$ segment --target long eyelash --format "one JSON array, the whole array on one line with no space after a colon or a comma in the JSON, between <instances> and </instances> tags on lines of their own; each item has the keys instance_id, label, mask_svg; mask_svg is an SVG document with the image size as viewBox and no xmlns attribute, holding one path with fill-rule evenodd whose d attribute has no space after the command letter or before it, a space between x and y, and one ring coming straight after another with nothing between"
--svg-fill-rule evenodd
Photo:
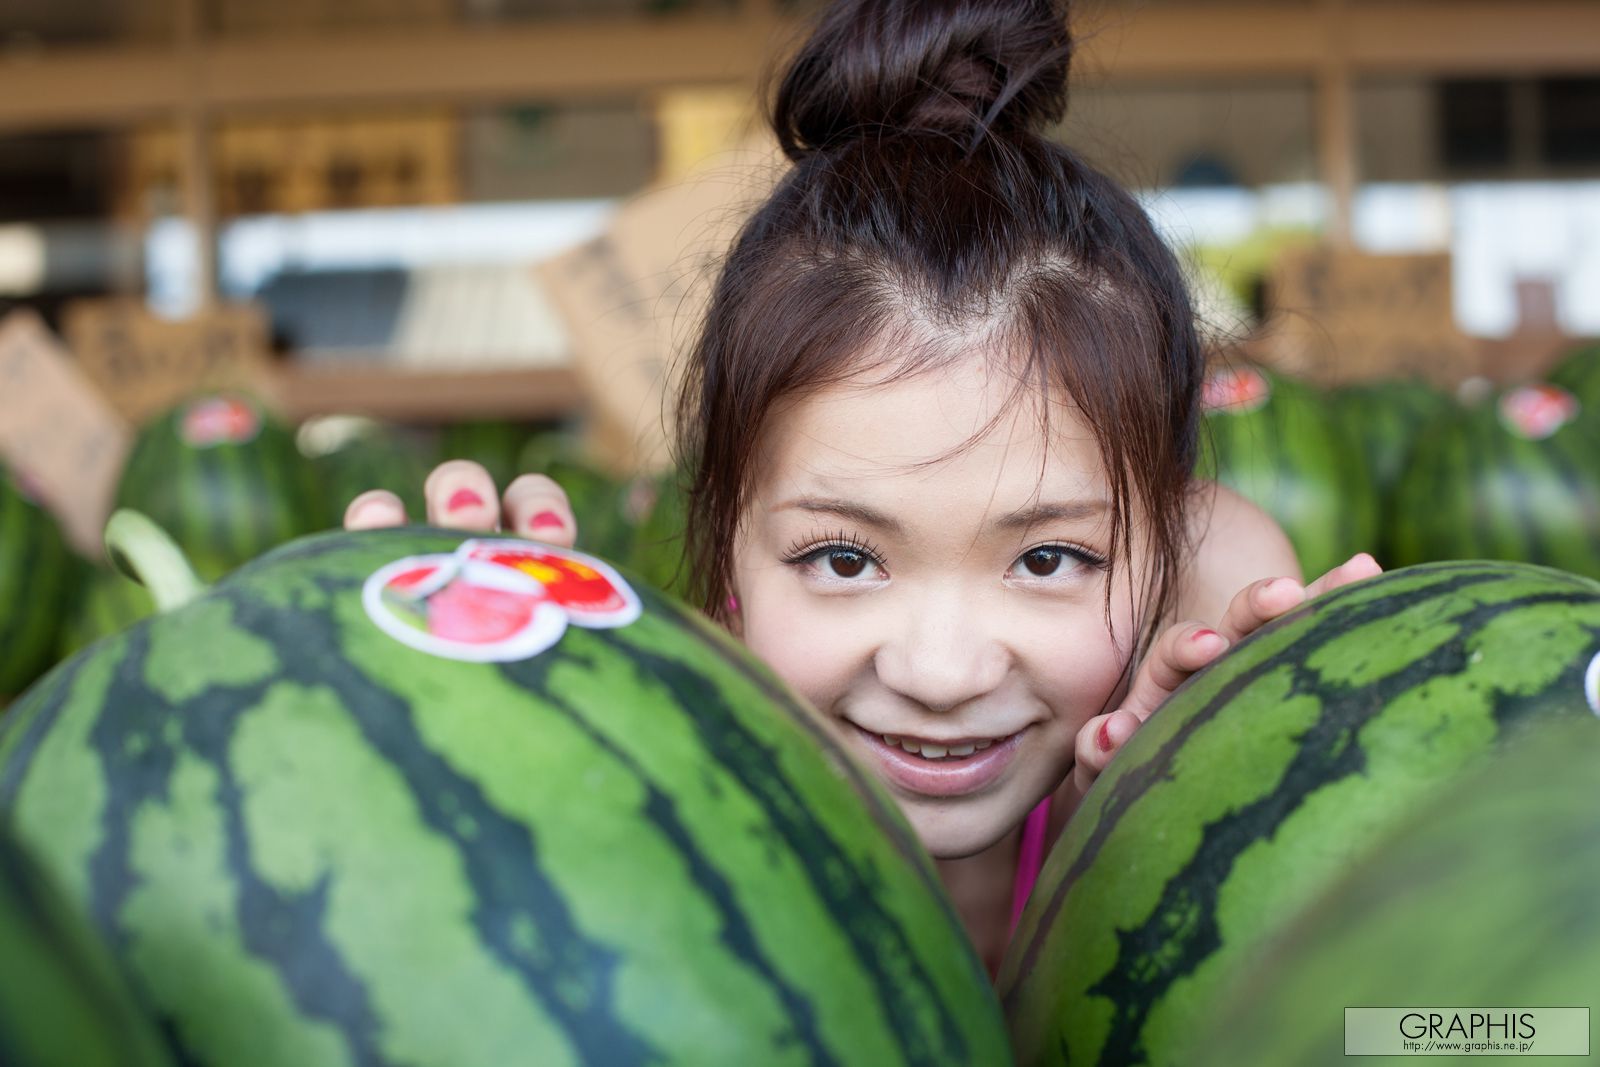
<instances>
[{"instance_id":1,"label":"long eyelash","mask_svg":"<svg viewBox=\"0 0 1600 1067\"><path fill-rule=\"evenodd\" d=\"M1056 549L1086 565L1099 569L1105 569L1109 562L1106 557L1084 546L1066 542L1047 542L1027 548L1020 554L1019 558L1039 549Z\"/></svg>"},{"instance_id":2,"label":"long eyelash","mask_svg":"<svg viewBox=\"0 0 1600 1067\"><path fill-rule=\"evenodd\" d=\"M872 544L856 538L842 530L828 537L817 536L796 541L789 546L781 558L784 563L797 565L805 562L811 557L824 550L839 550L859 552L881 567L886 567L886 561L880 551Z\"/></svg>"}]
</instances>

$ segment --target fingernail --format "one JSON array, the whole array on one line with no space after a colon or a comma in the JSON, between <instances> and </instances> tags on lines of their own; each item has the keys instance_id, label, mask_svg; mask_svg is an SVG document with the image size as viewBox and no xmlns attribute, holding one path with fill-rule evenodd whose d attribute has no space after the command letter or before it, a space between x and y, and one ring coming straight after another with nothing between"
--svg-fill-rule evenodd
<instances>
[{"instance_id":1,"label":"fingernail","mask_svg":"<svg viewBox=\"0 0 1600 1067\"><path fill-rule=\"evenodd\" d=\"M545 510L534 515L529 522L530 529L551 528L564 528L565 522L558 513L552 510Z\"/></svg>"},{"instance_id":2,"label":"fingernail","mask_svg":"<svg viewBox=\"0 0 1600 1067\"><path fill-rule=\"evenodd\" d=\"M1109 733L1110 716L1107 716L1102 722L1096 734L1096 744L1100 750L1108 752L1112 749L1113 743Z\"/></svg>"},{"instance_id":3,"label":"fingernail","mask_svg":"<svg viewBox=\"0 0 1600 1067\"><path fill-rule=\"evenodd\" d=\"M1195 632L1191 638L1194 642L1199 643L1213 637L1220 637L1220 634L1215 630L1203 628Z\"/></svg>"},{"instance_id":4,"label":"fingernail","mask_svg":"<svg viewBox=\"0 0 1600 1067\"><path fill-rule=\"evenodd\" d=\"M454 492L447 502L447 511L454 512L469 508L480 507L484 506L484 501L480 494L469 488L462 487Z\"/></svg>"}]
</instances>

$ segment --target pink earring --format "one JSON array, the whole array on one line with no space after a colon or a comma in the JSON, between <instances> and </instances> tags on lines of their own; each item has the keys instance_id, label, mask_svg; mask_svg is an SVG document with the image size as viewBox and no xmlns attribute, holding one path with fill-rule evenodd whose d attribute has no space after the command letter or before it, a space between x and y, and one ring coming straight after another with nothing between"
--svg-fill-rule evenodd
<instances>
[{"instance_id":1,"label":"pink earring","mask_svg":"<svg viewBox=\"0 0 1600 1067\"><path fill-rule=\"evenodd\" d=\"M730 595L727 600L727 610L731 613L737 613L739 610L739 602L736 596Z\"/></svg>"}]
</instances>

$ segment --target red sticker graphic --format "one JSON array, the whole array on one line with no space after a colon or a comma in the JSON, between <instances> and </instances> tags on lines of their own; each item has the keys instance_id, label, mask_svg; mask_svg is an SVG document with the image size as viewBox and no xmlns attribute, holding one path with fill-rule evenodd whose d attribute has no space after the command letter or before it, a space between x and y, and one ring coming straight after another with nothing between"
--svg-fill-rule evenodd
<instances>
[{"instance_id":1,"label":"red sticker graphic","mask_svg":"<svg viewBox=\"0 0 1600 1067\"><path fill-rule=\"evenodd\" d=\"M1500 413L1503 423L1511 432L1530 440L1543 440L1549 438L1574 419L1580 411L1580 404L1576 397L1560 387L1549 384L1539 384L1511 390L1500 399Z\"/></svg>"},{"instance_id":2,"label":"red sticker graphic","mask_svg":"<svg viewBox=\"0 0 1600 1067\"><path fill-rule=\"evenodd\" d=\"M432 655L472 662L507 662L531 658L555 644L570 624L592 629L623 626L639 618L641 603L627 582L603 561L578 553L512 540L468 540L453 553L411 557L387 565L369 578L363 589L363 605L375 624L396 640Z\"/></svg>"},{"instance_id":3,"label":"red sticker graphic","mask_svg":"<svg viewBox=\"0 0 1600 1067\"><path fill-rule=\"evenodd\" d=\"M207 448L225 444L242 444L253 440L261 430L261 419L255 408L247 402L233 397L218 396L195 401L185 409L180 420L179 434L188 445L195 448Z\"/></svg>"},{"instance_id":4,"label":"red sticker graphic","mask_svg":"<svg viewBox=\"0 0 1600 1067\"><path fill-rule=\"evenodd\" d=\"M1202 388L1202 401L1205 411L1232 414L1246 414L1261 408L1271 396L1271 385L1262 374L1250 367L1215 372L1207 377Z\"/></svg>"}]
</instances>

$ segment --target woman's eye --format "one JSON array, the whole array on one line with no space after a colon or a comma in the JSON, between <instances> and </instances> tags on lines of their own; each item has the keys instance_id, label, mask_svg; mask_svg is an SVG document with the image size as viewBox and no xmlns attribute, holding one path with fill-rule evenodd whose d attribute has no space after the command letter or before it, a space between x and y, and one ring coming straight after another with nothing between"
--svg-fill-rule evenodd
<instances>
[{"instance_id":1,"label":"woman's eye","mask_svg":"<svg viewBox=\"0 0 1600 1067\"><path fill-rule=\"evenodd\" d=\"M1038 577L1050 577L1058 573L1065 558L1064 550L1052 547L1042 547L1031 550L1023 555L1019 561L1031 575Z\"/></svg>"},{"instance_id":2,"label":"woman's eye","mask_svg":"<svg viewBox=\"0 0 1600 1067\"><path fill-rule=\"evenodd\" d=\"M1061 577L1076 569L1100 566L1100 562L1086 551L1078 551L1061 545L1047 545L1032 549L1024 553L1015 563L1013 568L1022 568L1024 572L1018 576L1044 578Z\"/></svg>"},{"instance_id":3,"label":"woman's eye","mask_svg":"<svg viewBox=\"0 0 1600 1067\"><path fill-rule=\"evenodd\" d=\"M865 554L859 551L847 549L824 549L818 553L814 561L833 577L852 579L858 577L876 564Z\"/></svg>"}]
</instances>

